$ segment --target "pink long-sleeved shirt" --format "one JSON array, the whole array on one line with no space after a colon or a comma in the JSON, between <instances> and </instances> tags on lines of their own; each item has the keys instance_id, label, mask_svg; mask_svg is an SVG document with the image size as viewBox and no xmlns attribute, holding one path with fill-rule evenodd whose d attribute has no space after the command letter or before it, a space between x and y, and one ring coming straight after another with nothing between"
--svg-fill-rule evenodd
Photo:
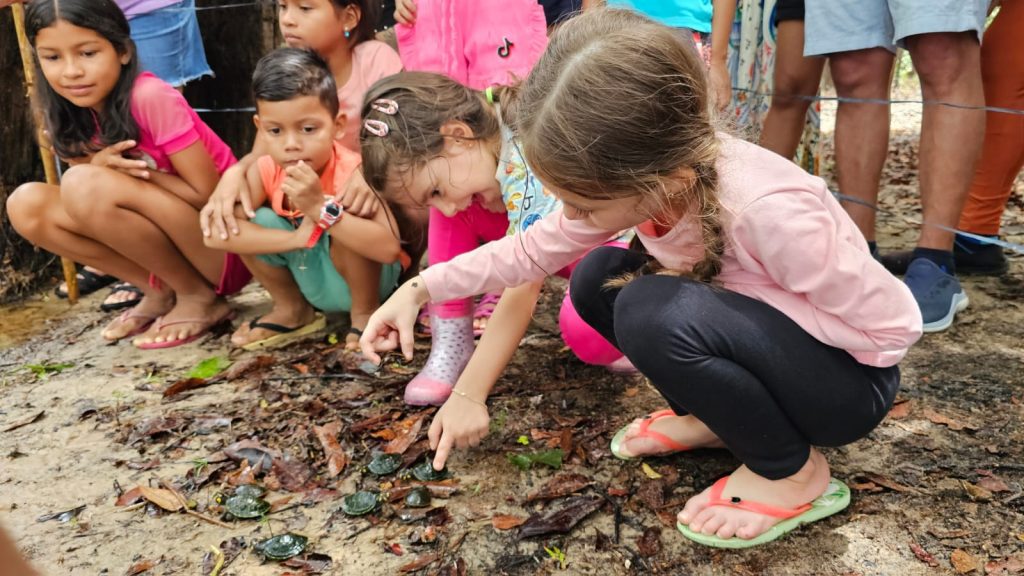
<instances>
[{"instance_id":1,"label":"pink long-sleeved shirt","mask_svg":"<svg viewBox=\"0 0 1024 576\"><path fill-rule=\"evenodd\" d=\"M861 364L880 367L896 365L923 332L920 311L908 288L873 259L864 238L821 179L808 174L788 160L750 143L723 135L717 168L719 175L719 196L726 247L717 281L725 288L767 303L783 312L819 341L847 351ZM568 220L559 210L519 235L492 242L443 264L433 265L421 274L432 301L443 301L536 281L578 259L590 249L605 242L611 234L580 221ZM702 258L703 246L695 218L684 218L663 236L655 237L636 231L647 250L667 268L687 271Z\"/></svg>"}]
</instances>

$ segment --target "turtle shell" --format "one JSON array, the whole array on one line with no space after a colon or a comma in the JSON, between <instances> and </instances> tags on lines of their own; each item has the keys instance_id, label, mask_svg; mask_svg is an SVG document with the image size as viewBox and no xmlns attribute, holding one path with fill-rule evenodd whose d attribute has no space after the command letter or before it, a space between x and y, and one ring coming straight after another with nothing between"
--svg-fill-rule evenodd
<instances>
[{"instance_id":1,"label":"turtle shell","mask_svg":"<svg viewBox=\"0 0 1024 576\"><path fill-rule=\"evenodd\" d=\"M305 551L307 545L308 539L303 536L291 533L287 533L269 538L260 542L255 545L255 549L265 558L269 560L284 560L300 554Z\"/></svg>"},{"instance_id":2,"label":"turtle shell","mask_svg":"<svg viewBox=\"0 0 1024 576\"><path fill-rule=\"evenodd\" d=\"M342 501L341 507L344 513L351 516L357 516L366 514L376 510L379 505L378 493L369 491L360 491L353 494L346 496Z\"/></svg>"},{"instance_id":3,"label":"turtle shell","mask_svg":"<svg viewBox=\"0 0 1024 576\"><path fill-rule=\"evenodd\" d=\"M382 476L390 474L396 471L401 467L403 460L401 454L390 454L378 453L372 458L367 467L370 472L378 476Z\"/></svg>"},{"instance_id":4,"label":"turtle shell","mask_svg":"<svg viewBox=\"0 0 1024 576\"><path fill-rule=\"evenodd\" d=\"M426 486L417 486L408 493L405 498L405 504L410 507L416 508L420 508L429 506L431 502L431 495Z\"/></svg>"},{"instance_id":5,"label":"turtle shell","mask_svg":"<svg viewBox=\"0 0 1024 576\"><path fill-rule=\"evenodd\" d=\"M426 482L427 481L436 481L448 478L449 474L446 467L439 471L434 469L430 460L425 460L412 468L412 475L418 480Z\"/></svg>"},{"instance_id":6,"label":"turtle shell","mask_svg":"<svg viewBox=\"0 0 1024 576\"><path fill-rule=\"evenodd\" d=\"M258 497L246 494L240 495L236 494L227 499L224 504L226 511L236 518L243 519L250 519L262 517L270 510L271 505L264 500Z\"/></svg>"}]
</instances>

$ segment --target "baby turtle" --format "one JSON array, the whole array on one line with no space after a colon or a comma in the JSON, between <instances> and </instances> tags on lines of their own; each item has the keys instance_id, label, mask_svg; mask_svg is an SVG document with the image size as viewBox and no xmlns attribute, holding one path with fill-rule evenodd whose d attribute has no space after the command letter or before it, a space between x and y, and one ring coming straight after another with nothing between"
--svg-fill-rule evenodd
<instances>
[{"instance_id":1,"label":"baby turtle","mask_svg":"<svg viewBox=\"0 0 1024 576\"><path fill-rule=\"evenodd\" d=\"M416 479L424 482L442 480L448 478L449 474L446 467L441 469L440 471L434 469L430 460L428 459L418 464L412 468L412 474Z\"/></svg>"},{"instance_id":2,"label":"baby turtle","mask_svg":"<svg viewBox=\"0 0 1024 576\"><path fill-rule=\"evenodd\" d=\"M410 507L416 508L420 508L429 506L431 502L431 495L427 487L423 486L417 486L408 493L405 498L405 504Z\"/></svg>"},{"instance_id":3,"label":"baby turtle","mask_svg":"<svg viewBox=\"0 0 1024 576\"><path fill-rule=\"evenodd\" d=\"M233 493L234 496L250 496L256 498L262 497L266 492L264 488L255 484L246 484L236 487Z\"/></svg>"},{"instance_id":4,"label":"baby turtle","mask_svg":"<svg viewBox=\"0 0 1024 576\"><path fill-rule=\"evenodd\" d=\"M377 453L371 460L367 467L368 470L375 475L380 476L391 474L400 468L402 464L402 456L399 454L391 454Z\"/></svg>"},{"instance_id":5,"label":"baby turtle","mask_svg":"<svg viewBox=\"0 0 1024 576\"><path fill-rule=\"evenodd\" d=\"M302 553L306 548L308 540L306 537L291 533L287 533L269 538L254 545L255 550L268 560L285 560Z\"/></svg>"},{"instance_id":6,"label":"baby turtle","mask_svg":"<svg viewBox=\"0 0 1024 576\"><path fill-rule=\"evenodd\" d=\"M247 494L240 495L236 493L225 501L224 505L227 512L232 516L239 519L247 519L260 518L270 510L271 506L268 502L258 497Z\"/></svg>"},{"instance_id":7,"label":"baby turtle","mask_svg":"<svg viewBox=\"0 0 1024 576\"><path fill-rule=\"evenodd\" d=\"M377 493L368 491L360 491L347 496L343 499L341 507L344 513L351 516L360 516L371 512L377 509L379 502Z\"/></svg>"}]
</instances>

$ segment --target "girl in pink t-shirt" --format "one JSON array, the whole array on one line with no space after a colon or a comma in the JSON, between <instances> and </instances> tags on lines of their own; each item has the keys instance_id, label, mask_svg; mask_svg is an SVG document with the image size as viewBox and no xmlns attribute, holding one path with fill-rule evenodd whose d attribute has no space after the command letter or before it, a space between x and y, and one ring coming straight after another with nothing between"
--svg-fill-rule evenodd
<instances>
[{"instance_id":1,"label":"girl in pink t-shirt","mask_svg":"<svg viewBox=\"0 0 1024 576\"><path fill-rule=\"evenodd\" d=\"M232 314L222 295L239 289L249 278L238 258L204 247L196 217L221 175L235 160L229 148L200 119L176 90L150 73L140 74L126 18L113 0L33 0L27 7L27 33L35 52L37 73L46 80L36 86L55 153L72 165L58 186L35 182L21 185L6 204L14 227L23 237L48 250L106 271L142 289L144 296L137 306L118 317L103 330L103 338L113 341L138 334L132 344L144 349L172 347L193 341Z\"/></svg>"}]
</instances>

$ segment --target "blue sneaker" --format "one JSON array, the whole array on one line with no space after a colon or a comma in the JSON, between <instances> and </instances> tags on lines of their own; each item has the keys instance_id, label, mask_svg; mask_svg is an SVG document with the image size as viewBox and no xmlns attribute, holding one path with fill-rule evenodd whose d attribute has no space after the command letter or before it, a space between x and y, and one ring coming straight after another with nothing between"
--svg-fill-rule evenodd
<instances>
[{"instance_id":1,"label":"blue sneaker","mask_svg":"<svg viewBox=\"0 0 1024 576\"><path fill-rule=\"evenodd\" d=\"M967 308L969 300L956 277L947 273L932 261L925 258L917 258L910 262L903 280L910 289L922 313L924 333L946 330L953 322L956 313Z\"/></svg>"}]
</instances>

